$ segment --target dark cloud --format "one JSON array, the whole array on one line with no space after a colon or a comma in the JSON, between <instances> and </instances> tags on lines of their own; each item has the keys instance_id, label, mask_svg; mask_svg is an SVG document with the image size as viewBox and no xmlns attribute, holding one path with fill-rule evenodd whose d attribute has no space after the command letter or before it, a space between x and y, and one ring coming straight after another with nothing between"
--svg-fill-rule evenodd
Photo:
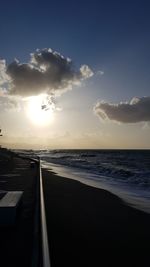
<instances>
[{"instance_id":1,"label":"dark cloud","mask_svg":"<svg viewBox=\"0 0 150 267\"><path fill-rule=\"evenodd\" d=\"M43 50L38 50L34 53L31 54L31 58L29 63L20 63L16 60L7 66L7 74L10 78L11 83L11 87L8 92L13 95L27 96L36 95L43 93L52 94L60 94L65 91L71 89L73 85L78 84L83 80L88 78L92 76L93 74L92 70L86 65L82 65L79 70L76 70L72 62L69 58L64 57L58 53L53 51L50 49L41 49Z\"/></svg>"},{"instance_id":2,"label":"dark cloud","mask_svg":"<svg viewBox=\"0 0 150 267\"><path fill-rule=\"evenodd\" d=\"M95 105L94 110L95 114L99 116L100 118L104 120L107 119L116 121L124 123L136 123L144 121L144 122L149 121L150 121L150 97L145 97L139 98L135 97L129 102L122 102L118 104L115 104L103 102L99 102Z\"/></svg>"}]
</instances>

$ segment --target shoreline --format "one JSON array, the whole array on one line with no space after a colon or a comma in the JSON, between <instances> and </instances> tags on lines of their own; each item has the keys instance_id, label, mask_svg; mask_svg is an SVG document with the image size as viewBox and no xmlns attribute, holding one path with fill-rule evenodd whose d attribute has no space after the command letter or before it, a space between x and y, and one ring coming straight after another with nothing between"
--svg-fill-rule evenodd
<instances>
[{"instance_id":1,"label":"shoreline","mask_svg":"<svg viewBox=\"0 0 150 267\"><path fill-rule=\"evenodd\" d=\"M128 206L122 199L106 190L86 185L76 180L61 177L53 172L42 168L47 225L50 253L51 263L52 267L98 266L122 266L120 259L122 256L123 264L135 266L147 266L149 262L150 220L150 215ZM24 190L23 205L23 209L19 220L14 228L0 229L1 239L1 261L6 266L19 266L22 261L21 266L30 266L30 262L32 258L33 241L34 221L35 199L35 178L37 174L37 168L30 168L30 159L22 159L14 156L14 159L10 159L10 164L6 161L4 165L0 162L4 166L0 170L0 174L5 177L6 183L1 183L1 188L8 190Z\"/></svg>"},{"instance_id":2,"label":"shoreline","mask_svg":"<svg viewBox=\"0 0 150 267\"><path fill-rule=\"evenodd\" d=\"M61 165L45 161L42 162L43 167L51 172L53 172L57 175L61 177L65 177L69 179L72 179L79 182L92 187L106 190L122 199L129 206L147 213L150 214L150 202L148 189L146 192L147 192L147 197L142 196L140 195L144 192L140 190L136 190L132 191L131 190L130 186L111 183L104 181L102 181L96 177L96 179L90 178L90 173L87 174L81 170L79 170L69 166ZM92 178L92 173L91 176Z\"/></svg>"},{"instance_id":3,"label":"shoreline","mask_svg":"<svg viewBox=\"0 0 150 267\"><path fill-rule=\"evenodd\" d=\"M103 260L105 260L105 266L122 266L119 260L118 253L125 259L122 259L128 263L140 264L138 263L141 262L142 266L147 266L149 259L149 251L150 231L149 227L150 223L150 215L126 205L120 198L105 190L91 187L74 180L61 177L52 172L43 169L43 180L45 199L46 212L50 250L52 266L100 266ZM109 265L109 260L111 256L111 264ZM145 256L143 257L143 252Z\"/></svg>"}]
</instances>

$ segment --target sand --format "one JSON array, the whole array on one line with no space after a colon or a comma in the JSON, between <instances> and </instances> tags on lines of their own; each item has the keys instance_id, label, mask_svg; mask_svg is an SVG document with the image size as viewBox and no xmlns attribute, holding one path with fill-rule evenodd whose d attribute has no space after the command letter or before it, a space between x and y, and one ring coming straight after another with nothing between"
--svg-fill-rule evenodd
<instances>
[{"instance_id":1,"label":"sand","mask_svg":"<svg viewBox=\"0 0 150 267\"><path fill-rule=\"evenodd\" d=\"M67 267L80 266L145 266L149 266L150 221L150 215L127 206L120 198L104 190L91 187L70 179L60 177L51 172L43 170L43 177L45 200L47 218L48 232L50 251L52 267L63 266Z\"/></svg>"}]
</instances>

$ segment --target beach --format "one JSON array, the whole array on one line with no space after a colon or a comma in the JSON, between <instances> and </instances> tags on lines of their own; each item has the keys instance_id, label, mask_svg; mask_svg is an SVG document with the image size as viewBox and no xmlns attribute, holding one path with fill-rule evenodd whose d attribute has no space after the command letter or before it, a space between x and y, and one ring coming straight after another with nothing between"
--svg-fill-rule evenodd
<instances>
[{"instance_id":1,"label":"beach","mask_svg":"<svg viewBox=\"0 0 150 267\"><path fill-rule=\"evenodd\" d=\"M44 169L43 172L43 178L46 210L51 261L53 266L132 266L146 266L149 262L150 220L150 215L138 210L132 208L126 205L121 199L107 191L91 187L70 179L60 177L55 174Z\"/></svg>"},{"instance_id":2,"label":"beach","mask_svg":"<svg viewBox=\"0 0 150 267\"><path fill-rule=\"evenodd\" d=\"M117 196L105 190L89 186L75 180L59 176L47 169L42 168L43 184L46 214L50 257L52 267L97 266L148 266L149 260L150 222L150 215L130 207ZM35 237L35 232L40 220L35 220L35 212L37 200L36 194L38 171L37 165L31 169L31 160L20 158L18 156L6 157L1 156L0 167L0 190L17 191L23 191L22 205L15 226L0 227L0 262L2 266L10 267L27 266L38 266L39 262L35 265L36 260L35 246L39 247L39 257L41 252L41 241L39 234Z\"/></svg>"}]
</instances>

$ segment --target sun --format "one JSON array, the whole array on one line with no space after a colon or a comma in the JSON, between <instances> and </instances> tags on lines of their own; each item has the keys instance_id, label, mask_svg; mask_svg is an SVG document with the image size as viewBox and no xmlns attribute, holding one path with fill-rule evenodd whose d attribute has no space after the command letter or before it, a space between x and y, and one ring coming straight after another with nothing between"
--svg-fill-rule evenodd
<instances>
[{"instance_id":1,"label":"sun","mask_svg":"<svg viewBox=\"0 0 150 267\"><path fill-rule=\"evenodd\" d=\"M35 96L28 98L27 109L27 115L29 119L30 119L33 124L41 126L45 126L53 122L54 118L54 112L51 106L48 106L48 108L45 108L46 105L44 104L45 102L46 96L44 95L38 95L40 96Z\"/></svg>"}]
</instances>

